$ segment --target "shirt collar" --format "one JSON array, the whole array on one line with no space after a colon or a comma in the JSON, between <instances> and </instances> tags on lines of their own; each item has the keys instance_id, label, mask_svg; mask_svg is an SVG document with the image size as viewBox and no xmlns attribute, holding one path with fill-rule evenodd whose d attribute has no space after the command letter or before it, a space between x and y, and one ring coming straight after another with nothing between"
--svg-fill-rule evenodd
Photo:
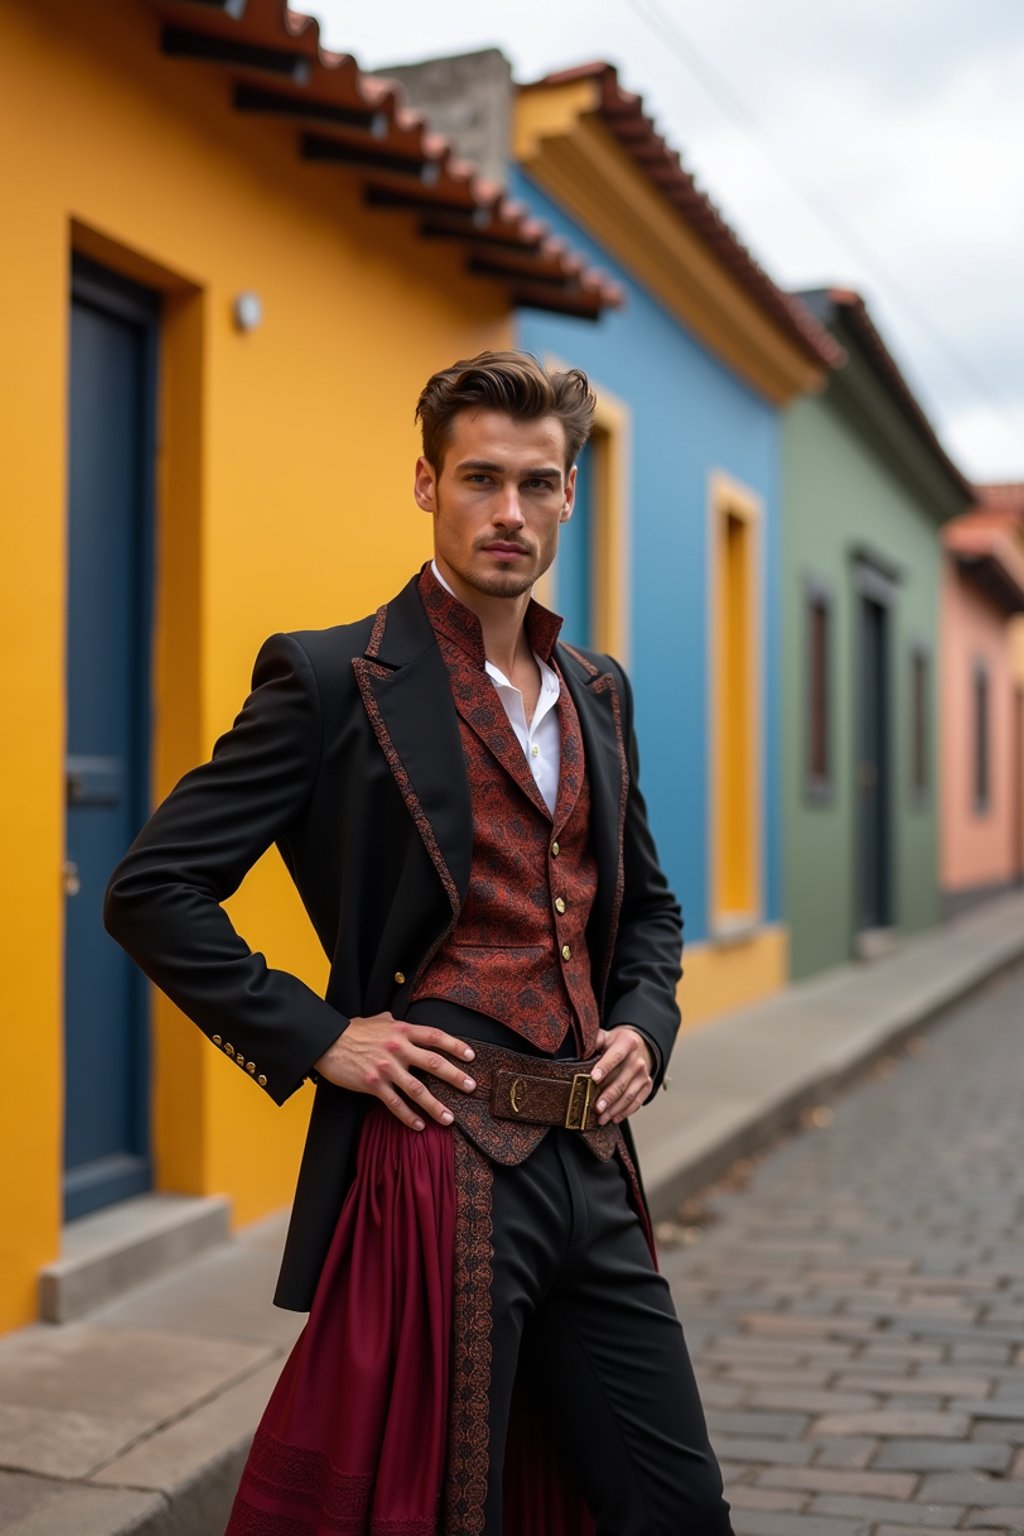
<instances>
[{"instance_id":1,"label":"shirt collar","mask_svg":"<svg viewBox=\"0 0 1024 1536\"><path fill-rule=\"evenodd\" d=\"M480 620L456 596L433 560L422 567L418 588L428 617L436 633L442 633L459 645L481 668L485 667L486 657ZM531 598L525 617L525 628L532 651L546 663L551 665L554 648L562 626L562 618Z\"/></svg>"}]
</instances>

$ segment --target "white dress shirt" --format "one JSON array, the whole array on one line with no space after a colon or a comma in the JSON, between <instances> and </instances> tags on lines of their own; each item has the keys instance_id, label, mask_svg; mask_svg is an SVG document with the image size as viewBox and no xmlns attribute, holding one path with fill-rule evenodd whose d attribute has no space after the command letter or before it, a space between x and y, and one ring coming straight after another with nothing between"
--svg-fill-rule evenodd
<instances>
[{"instance_id":1,"label":"white dress shirt","mask_svg":"<svg viewBox=\"0 0 1024 1536\"><path fill-rule=\"evenodd\" d=\"M560 729L555 707L561 694L558 674L534 651L541 676L541 689L531 722L527 722L522 692L490 660L485 660L485 670L493 683L543 799L553 817L557 798L560 770ZM458 598L437 567L436 561L431 561L431 569L437 580L452 597Z\"/></svg>"}]
</instances>

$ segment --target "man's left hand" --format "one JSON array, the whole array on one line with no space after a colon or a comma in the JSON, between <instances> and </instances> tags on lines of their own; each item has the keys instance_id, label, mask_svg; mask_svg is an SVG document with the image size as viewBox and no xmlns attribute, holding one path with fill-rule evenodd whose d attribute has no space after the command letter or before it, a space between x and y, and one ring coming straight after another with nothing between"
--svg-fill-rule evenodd
<instances>
[{"instance_id":1,"label":"man's left hand","mask_svg":"<svg viewBox=\"0 0 1024 1536\"><path fill-rule=\"evenodd\" d=\"M601 1091L596 1106L600 1124L619 1123L630 1115L645 1102L653 1087L653 1063L651 1050L646 1040L630 1026L622 1025L609 1030L599 1030L596 1042L601 1059L590 1075Z\"/></svg>"}]
</instances>

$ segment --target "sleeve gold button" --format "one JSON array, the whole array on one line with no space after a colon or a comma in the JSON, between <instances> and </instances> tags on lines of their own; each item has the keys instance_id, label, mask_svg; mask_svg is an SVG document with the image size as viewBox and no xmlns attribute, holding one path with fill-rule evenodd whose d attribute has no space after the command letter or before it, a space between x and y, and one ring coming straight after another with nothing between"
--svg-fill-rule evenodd
<instances>
[{"instance_id":1,"label":"sleeve gold button","mask_svg":"<svg viewBox=\"0 0 1024 1536\"><path fill-rule=\"evenodd\" d=\"M571 948L568 944L564 944L561 949L562 958L567 961L571 959L571 955L572 953Z\"/></svg>"},{"instance_id":2,"label":"sleeve gold button","mask_svg":"<svg viewBox=\"0 0 1024 1536\"><path fill-rule=\"evenodd\" d=\"M219 1047L222 1045L222 1038L219 1034L215 1034L211 1037L212 1039L212 1043Z\"/></svg>"},{"instance_id":3,"label":"sleeve gold button","mask_svg":"<svg viewBox=\"0 0 1024 1536\"><path fill-rule=\"evenodd\" d=\"M396 984L403 985L407 979L405 975L401 970L394 972L394 980Z\"/></svg>"},{"instance_id":4,"label":"sleeve gold button","mask_svg":"<svg viewBox=\"0 0 1024 1536\"><path fill-rule=\"evenodd\" d=\"M223 1048L225 1053L233 1058L235 1054L233 1045L230 1043L225 1043Z\"/></svg>"},{"instance_id":5,"label":"sleeve gold button","mask_svg":"<svg viewBox=\"0 0 1024 1536\"><path fill-rule=\"evenodd\" d=\"M246 1071L251 1075L255 1074L255 1062L250 1061L246 1063Z\"/></svg>"},{"instance_id":6,"label":"sleeve gold button","mask_svg":"<svg viewBox=\"0 0 1024 1536\"><path fill-rule=\"evenodd\" d=\"M558 857L560 850L560 846L558 842L554 841L551 846L551 853L553 857Z\"/></svg>"},{"instance_id":7,"label":"sleeve gold button","mask_svg":"<svg viewBox=\"0 0 1024 1536\"><path fill-rule=\"evenodd\" d=\"M257 1079L259 1086L263 1087L267 1087L267 1077L261 1073Z\"/></svg>"},{"instance_id":8,"label":"sleeve gold button","mask_svg":"<svg viewBox=\"0 0 1024 1536\"><path fill-rule=\"evenodd\" d=\"M556 898L554 903L555 909L559 914L563 914L566 910L566 903L563 897L560 896Z\"/></svg>"}]
</instances>

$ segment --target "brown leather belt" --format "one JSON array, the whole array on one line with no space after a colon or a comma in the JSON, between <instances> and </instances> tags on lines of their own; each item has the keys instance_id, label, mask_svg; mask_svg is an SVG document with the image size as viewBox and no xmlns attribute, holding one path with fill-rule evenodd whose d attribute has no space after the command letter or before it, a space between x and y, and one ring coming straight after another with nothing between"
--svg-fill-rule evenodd
<instances>
[{"instance_id":1,"label":"brown leather belt","mask_svg":"<svg viewBox=\"0 0 1024 1536\"><path fill-rule=\"evenodd\" d=\"M432 1075L426 1080L431 1093L453 1113L455 1123L491 1160L511 1166L523 1162L554 1126L577 1132L599 1159L606 1159L623 1144L621 1128L611 1123L599 1126L596 1105L599 1092L590 1075L598 1056L583 1061L530 1055L470 1039L475 1054L472 1063L458 1063L475 1079L476 1089L468 1093Z\"/></svg>"},{"instance_id":2,"label":"brown leather belt","mask_svg":"<svg viewBox=\"0 0 1024 1536\"><path fill-rule=\"evenodd\" d=\"M586 1061L546 1058L519 1053L484 1043L472 1042L476 1059L465 1068L476 1080L476 1090L462 1097L487 1100L492 1114L497 1118L588 1132L596 1127L598 1087L593 1081L591 1073L599 1058L595 1056Z\"/></svg>"}]
</instances>

